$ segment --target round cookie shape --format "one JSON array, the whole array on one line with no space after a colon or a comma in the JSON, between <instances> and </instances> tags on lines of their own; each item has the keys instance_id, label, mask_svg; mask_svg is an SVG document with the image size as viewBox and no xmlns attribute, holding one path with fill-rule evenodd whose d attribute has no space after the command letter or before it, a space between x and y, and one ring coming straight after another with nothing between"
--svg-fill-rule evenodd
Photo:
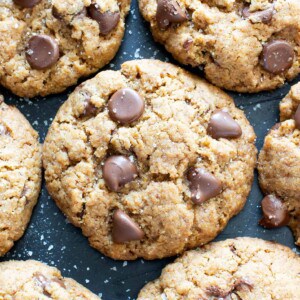
<instances>
[{"instance_id":1,"label":"round cookie shape","mask_svg":"<svg viewBox=\"0 0 300 300\"><path fill-rule=\"evenodd\" d=\"M299 256L287 247L275 243L253 238L237 238L209 244L196 250L189 251L164 268L160 277L154 281L147 284L139 293L138 300L157 300L166 299L170 300L181 299L209 299L213 300L224 299L229 300L252 299L276 299L280 300L293 299L300 299L300 292L298 288L300 281L300 260Z\"/></svg>"},{"instance_id":2,"label":"round cookie shape","mask_svg":"<svg viewBox=\"0 0 300 300\"><path fill-rule=\"evenodd\" d=\"M195 76L173 65L154 60L138 60L122 64L121 71L108 71L99 73L96 77L80 85L60 109L48 132L44 145L43 155L47 188L56 203L74 225L80 227L92 246L103 253L115 259L133 260L139 257L153 259L171 256L210 241L225 227L230 218L237 214L243 207L250 190L256 158L255 135L243 112L236 108L232 99L221 91ZM135 93L136 99L143 99L143 112L135 122L123 125L110 114L109 104L117 92L128 88ZM230 117L229 123L238 124L241 133L235 137L212 137L208 132L208 127L214 113L219 110L225 110ZM86 114L87 107L94 113ZM126 101L131 102L130 96Z\"/></svg>"},{"instance_id":3,"label":"round cookie shape","mask_svg":"<svg viewBox=\"0 0 300 300\"><path fill-rule=\"evenodd\" d=\"M26 261L9 261L0 263L0 294L6 299L22 300L27 299L35 300L44 299L57 299L80 300L100 300L100 298L72 279L63 277L58 269L46 265L37 261L31 260Z\"/></svg>"},{"instance_id":4,"label":"round cookie shape","mask_svg":"<svg viewBox=\"0 0 300 300\"><path fill-rule=\"evenodd\" d=\"M0 162L1 160L0 172L0 257L10 250L16 241L22 237L29 221L34 207L38 198L41 186L41 170L42 168L41 147L38 140L38 135L25 118L16 108L6 105L3 101L3 97L0 95Z\"/></svg>"},{"instance_id":5,"label":"round cookie shape","mask_svg":"<svg viewBox=\"0 0 300 300\"><path fill-rule=\"evenodd\" d=\"M260 153L258 166L260 185L263 191L266 196L262 203L263 217L260 223L265 227L270 228L274 228L287 225L290 226L294 233L297 245L300 245L300 181L299 177L300 169L300 130L297 124L297 114L300 101L300 85L299 83L292 87L288 95L284 98L280 104L280 116L281 122L272 128L265 139L264 145Z\"/></svg>"},{"instance_id":6,"label":"round cookie shape","mask_svg":"<svg viewBox=\"0 0 300 300\"><path fill-rule=\"evenodd\" d=\"M111 61L119 49L125 31L125 19L130 7L130 0L88 0L68 0L64 1L58 0L33 0L29 1L13 0L0 2L0 40L2 47L0 54L1 65L0 70L0 84L9 89L15 94L21 97L27 97L44 96L61 92L70 86L76 84L79 78L87 76L97 71Z\"/></svg>"},{"instance_id":7,"label":"round cookie shape","mask_svg":"<svg viewBox=\"0 0 300 300\"><path fill-rule=\"evenodd\" d=\"M217 86L233 91L254 93L266 90L271 90L283 85L285 81L295 78L300 72L299 60L300 47L299 38L300 26L299 22L300 4L298 0L264 0L260 1L252 0L214 0L210 1L204 0L191 1L183 0L139 0L140 11L147 22L149 22L154 39L164 45L174 58L183 64L202 69L207 79Z\"/></svg>"}]
</instances>

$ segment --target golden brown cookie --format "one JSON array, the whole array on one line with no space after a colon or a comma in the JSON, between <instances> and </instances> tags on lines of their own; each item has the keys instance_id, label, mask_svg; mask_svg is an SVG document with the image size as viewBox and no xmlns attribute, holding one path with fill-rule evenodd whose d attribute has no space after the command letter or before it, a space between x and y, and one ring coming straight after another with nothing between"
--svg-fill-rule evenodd
<instances>
[{"instance_id":1,"label":"golden brown cookie","mask_svg":"<svg viewBox=\"0 0 300 300\"><path fill-rule=\"evenodd\" d=\"M223 230L229 220L243 208L251 187L256 160L255 135L243 112L236 108L232 99L219 89L173 65L154 60L139 60L124 63L120 71L105 71L79 86L60 109L46 137L43 158L48 191L72 223L82 229L84 235L88 237L91 245L103 253L115 259L131 260L140 257L152 259L170 256L208 242Z\"/></svg>"},{"instance_id":2,"label":"golden brown cookie","mask_svg":"<svg viewBox=\"0 0 300 300\"><path fill-rule=\"evenodd\" d=\"M60 271L54 268L33 260L29 260L27 261L9 261L0 263L0 299L6 300L46 300L50 299L63 300L100 300L100 298L95 295L78 283L72 279L62 277Z\"/></svg>"},{"instance_id":3,"label":"golden brown cookie","mask_svg":"<svg viewBox=\"0 0 300 300\"><path fill-rule=\"evenodd\" d=\"M239 92L256 92L274 89L282 85L285 81L294 78L300 71L300 2L296 0L182 0L139 0L139 4L142 15L150 24L152 33L156 41L162 43L175 59L184 64L202 68L208 80L220 87Z\"/></svg>"},{"instance_id":4,"label":"golden brown cookie","mask_svg":"<svg viewBox=\"0 0 300 300\"><path fill-rule=\"evenodd\" d=\"M64 91L68 87L75 84L80 77L92 74L108 63L115 55L121 43L124 34L125 18L130 8L130 0L50 0L28 0L24 1L18 0L6 0L0 2L0 43L1 47L0 58L0 83L19 96L26 97L43 96Z\"/></svg>"},{"instance_id":5,"label":"golden brown cookie","mask_svg":"<svg viewBox=\"0 0 300 300\"><path fill-rule=\"evenodd\" d=\"M146 285L141 291L137 299L140 300L177 300L181 299L218 300L250 300L254 299L267 300L271 299L282 300L293 300L300 299L300 260L299 256L287 247L271 242L267 242L259 239L247 238L237 238L209 244L199 249L187 252L173 263L168 265L162 272L160 278Z\"/></svg>"},{"instance_id":6,"label":"golden brown cookie","mask_svg":"<svg viewBox=\"0 0 300 300\"><path fill-rule=\"evenodd\" d=\"M25 118L16 108L6 105L3 101L3 97L0 95L0 256L4 255L23 234L26 228L39 195L41 184L41 170L42 166L41 151L41 147L38 140L38 135Z\"/></svg>"},{"instance_id":7,"label":"golden brown cookie","mask_svg":"<svg viewBox=\"0 0 300 300\"><path fill-rule=\"evenodd\" d=\"M280 105L281 123L276 124L271 130L265 139L264 145L259 157L258 169L260 176L260 184L262 189L266 196L263 200L262 205L264 216L260 224L268 228L273 228L288 225L292 228L296 239L296 244L300 246L300 147L300 111L299 107L300 101L300 94L299 92L300 84L293 86L290 92L282 101Z\"/></svg>"}]
</instances>

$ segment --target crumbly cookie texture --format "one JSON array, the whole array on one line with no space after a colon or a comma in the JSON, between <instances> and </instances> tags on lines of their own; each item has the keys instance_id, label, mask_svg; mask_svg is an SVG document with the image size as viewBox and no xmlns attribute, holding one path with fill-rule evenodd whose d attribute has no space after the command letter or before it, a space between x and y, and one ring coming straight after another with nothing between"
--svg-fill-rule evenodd
<instances>
[{"instance_id":1,"label":"crumbly cookie texture","mask_svg":"<svg viewBox=\"0 0 300 300\"><path fill-rule=\"evenodd\" d=\"M25 118L16 108L6 105L3 101L3 97L0 95L0 196L0 256L4 255L23 234L31 217L32 211L37 201L40 190L42 161L41 156L41 147L38 140L38 135Z\"/></svg>"},{"instance_id":2,"label":"crumbly cookie texture","mask_svg":"<svg viewBox=\"0 0 300 300\"><path fill-rule=\"evenodd\" d=\"M0 83L16 94L23 97L32 97L40 95L44 96L49 94L58 93L75 84L80 77L92 74L108 63L115 55L119 47L124 34L125 18L130 8L130 0L62 0L22 1L5 0L0 2L0 44L1 48L0 59Z\"/></svg>"},{"instance_id":3,"label":"crumbly cookie texture","mask_svg":"<svg viewBox=\"0 0 300 300\"><path fill-rule=\"evenodd\" d=\"M285 81L294 78L300 71L300 24L299 20L300 4L299 0L216 0L212 1L202 0L139 0L140 10L145 19L150 23L152 32L155 40L163 44L170 53L181 63L203 68L208 80L220 87L239 92L256 92L274 89L282 85Z\"/></svg>"},{"instance_id":4,"label":"crumbly cookie texture","mask_svg":"<svg viewBox=\"0 0 300 300\"><path fill-rule=\"evenodd\" d=\"M300 298L299 284L300 284L300 257L287 247L271 242L250 238L238 238L209 244L199 249L187 252L173 263L168 265L162 272L160 278L146 285L141 291L137 300L159 300L163 299L172 300L186 299L213 300L223 299L230 300L250 300L254 299L269 300L273 299L282 300L294 300Z\"/></svg>"},{"instance_id":5,"label":"crumbly cookie texture","mask_svg":"<svg viewBox=\"0 0 300 300\"><path fill-rule=\"evenodd\" d=\"M300 246L300 180L299 176L300 172L300 117L299 112L297 118L297 110L300 111L299 107L300 101L300 84L293 86L289 94L282 101L280 105L281 123L277 124L269 133L265 139L264 145L259 157L259 161L258 168L260 176L260 184L263 191L266 195L272 195L278 199L264 205L267 207L263 210L268 210L266 218L275 220L265 227L277 227L288 224L293 230L296 240L296 244Z\"/></svg>"},{"instance_id":6,"label":"crumbly cookie texture","mask_svg":"<svg viewBox=\"0 0 300 300\"><path fill-rule=\"evenodd\" d=\"M220 90L195 76L173 65L154 60L138 60L124 63L120 71L105 71L79 86L60 109L48 132L44 145L43 160L48 191L73 224L80 227L92 246L112 258L130 260L138 258L153 259L174 255L188 249L208 242L223 230L229 220L243 208L253 180L253 170L256 163L255 133L242 111L236 108L232 99Z\"/></svg>"},{"instance_id":7,"label":"crumbly cookie texture","mask_svg":"<svg viewBox=\"0 0 300 300\"><path fill-rule=\"evenodd\" d=\"M60 271L54 268L33 260L29 260L27 261L9 261L0 263L0 299L7 300L47 300L51 299L56 300L97 300L101 299L72 279L62 277Z\"/></svg>"}]
</instances>

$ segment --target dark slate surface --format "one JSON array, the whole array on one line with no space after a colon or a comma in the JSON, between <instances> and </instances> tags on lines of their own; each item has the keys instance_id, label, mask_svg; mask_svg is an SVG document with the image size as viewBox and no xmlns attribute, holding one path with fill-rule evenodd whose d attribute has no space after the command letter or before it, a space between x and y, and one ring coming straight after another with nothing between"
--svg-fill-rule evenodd
<instances>
[{"instance_id":1,"label":"dark slate surface","mask_svg":"<svg viewBox=\"0 0 300 300\"><path fill-rule=\"evenodd\" d=\"M133 262L118 262L105 257L90 247L86 238L82 236L80 230L69 224L49 196L44 186L37 206L34 211L30 225L24 236L6 256L0 259L0 261L14 259L20 260L35 259L57 267L62 271L63 275L71 277L84 285L95 293L102 296L102 300L135 299L139 291L145 283L158 277L162 268L175 258L153 261L138 260ZM136 0L133 0L131 12L127 20L127 29L123 44L115 59L107 68L117 70L123 62L134 59L147 58L154 58L175 63L171 56L159 45L154 43L147 24L142 19L139 13ZM238 216L231 220L229 224L217 240L241 236L248 236L257 237L268 240L274 240L290 247L299 253L299 248L295 247L291 232L287 227L275 230L266 230L257 225L261 216L260 203L262 197L256 175L253 188L248 201L244 209ZM254 128L257 135L257 146L259 150L262 146L267 130L278 121L278 103L289 91L291 85L287 84L274 92L251 95L245 95L230 93L234 98L237 105L244 110ZM31 100L18 98L0 86L0 91L5 97L7 103L17 106L31 122L36 130L40 133L41 141L43 141L50 125L59 107L67 98L74 88L72 87L62 94ZM201 76L200 70L190 70ZM297 79L291 83L296 83Z\"/></svg>"}]
</instances>

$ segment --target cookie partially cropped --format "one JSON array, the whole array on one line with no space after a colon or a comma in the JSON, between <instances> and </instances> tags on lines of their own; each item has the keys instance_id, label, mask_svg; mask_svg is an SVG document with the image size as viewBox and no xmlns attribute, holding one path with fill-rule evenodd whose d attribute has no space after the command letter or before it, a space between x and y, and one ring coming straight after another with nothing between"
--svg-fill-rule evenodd
<instances>
[{"instance_id":1,"label":"cookie partially cropped","mask_svg":"<svg viewBox=\"0 0 300 300\"><path fill-rule=\"evenodd\" d=\"M66 300L99 300L100 298L72 279L63 277L58 269L54 268L33 260L29 260L27 261L9 261L0 263L0 299L27 300L45 300L49 299Z\"/></svg>"},{"instance_id":2,"label":"cookie partially cropped","mask_svg":"<svg viewBox=\"0 0 300 300\"><path fill-rule=\"evenodd\" d=\"M263 200L262 205L264 216L260 224L268 228L274 228L282 226L289 225L293 231L296 239L296 244L300 246L300 147L300 84L293 86L290 92L285 99L283 99L280 105L281 119L282 122L273 127L265 139L264 145L259 157L259 161L258 168L260 177L260 185L266 196Z\"/></svg>"},{"instance_id":3,"label":"cookie partially cropped","mask_svg":"<svg viewBox=\"0 0 300 300\"><path fill-rule=\"evenodd\" d=\"M41 184L41 167L42 169L41 147L38 140L38 136L24 116L14 107L6 105L3 101L3 97L0 95L0 257L9 251L16 241L22 237L26 228L39 195Z\"/></svg>"},{"instance_id":4,"label":"cookie partially cropped","mask_svg":"<svg viewBox=\"0 0 300 300\"><path fill-rule=\"evenodd\" d=\"M296 0L214 0L210 1L204 0L139 0L139 4L142 15L150 24L152 33L156 41L162 43L171 54L182 64L203 68L207 79L217 86L230 90L241 92L256 92L274 89L282 85L286 80L290 80L300 73L300 2Z\"/></svg>"},{"instance_id":5,"label":"cookie partially cropped","mask_svg":"<svg viewBox=\"0 0 300 300\"><path fill-rule=\"evenodd\" d=\"M162 272L160 278L146 285L141 291L137 299L140 300L175 300L180 299L223 300L250 300L254 299L267 300L271 299L282 300L293 300L300 299L300 257L290 249L284 246L274 243L252 238L237 238L209 244L199 249L187 252L173 263L168 265Z\"/></svg>"},{"instance_id":6,"label":"cookie partially cropped","mask_svg":"<svg viewBox=\"0 0 300 300\"><path fill-rule=\"evenodd\" d=\"M64 91L68 87L77 83L78 79L83 76L87 76L97 71L109 62L115 55L121 43L124 34L125 18L130 8L130 0L68 0L64 1L58 0L6 0L0 2L0 43L1 47L0 58L0 83L19 96L26 97L43 96Z\"/></svg>"},{"instance_id":7,"label":"cookie partially cropped","mask_svg":"<svg viewBox=\"0 0 300 300\"><path fill-rule=\"evenodd\" d=\"M243 112L236 108L232 99L219 89L173 65L154 60L139 60L124 63L120 71L105 71L79 86L60 109L45 139L43 158L47 188L57 204L73 224L80 227L92 246L112 258L130 260L138 258L155 259L173 255L210 241L223 230L230 218L237 214L244 206L252 183L253 171L256 161L255 135Z\"/></svg>"}]
</instances>

